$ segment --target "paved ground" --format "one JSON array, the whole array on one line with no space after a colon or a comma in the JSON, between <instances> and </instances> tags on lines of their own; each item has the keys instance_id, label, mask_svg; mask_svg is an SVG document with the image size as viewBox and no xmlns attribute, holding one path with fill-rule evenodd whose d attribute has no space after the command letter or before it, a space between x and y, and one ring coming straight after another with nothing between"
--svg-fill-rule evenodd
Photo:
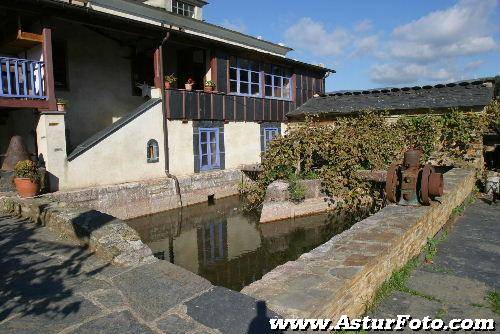
<instances>
[{"instance_id":1,"label":"paved ground","mask_svg":"<svg viewBox=\"0 0 500 334\"><path fill-rule=\"evenodd\" d=\"M76 333L139 333L143 334L154 333L236 333L265 334L268 321L267 314L274 315L263 304L250 297L224 288L214 287L207 281L187 271L163 261L126 269L108 266L85 249L71 243L61 241L49 231L28 221L0 215L0 333L59 333L63 334Z\"/></svg>"},{"instance_id":2,"label":"paved ground","mask_svg":"<svg viewBox=\"0 0 500 334\"><path fill-rule=\"evenodd\" d=\"M420 265L413 273L406 286L417 293L395 292L385 299L371 315L375 317L393 317L398 314L409 314L416 318L422 318L426 316L440 318L446 321L456 318L495 318L498 332L500 324L500 316L492 312L485 299L488 293L495 291L500 292L500 203L489 205L481 200L477 200L474 204L466 208L464 215L458 218L450 227L448 234L438 245L438 251L431 264ZM428 297L418 297L418 293Z\"/></svg>"}]
</instances>

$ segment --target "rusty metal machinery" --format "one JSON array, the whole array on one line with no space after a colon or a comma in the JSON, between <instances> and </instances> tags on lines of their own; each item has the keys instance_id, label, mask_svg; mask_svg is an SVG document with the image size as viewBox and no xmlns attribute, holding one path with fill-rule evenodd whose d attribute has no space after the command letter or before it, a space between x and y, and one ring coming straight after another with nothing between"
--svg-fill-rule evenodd
<instances>
[{"instance_id":1,"label":"rusty metal machinery","mask_svg":"<svg viewBox=\"0 0 500 334\"><path fill-rule=\"evenodd\" d=\"M392 163L387 173L385 192L386 192L386 197L389 202L396 203L400 205L430 205L432 200L443 195L443 175L440 173L436 173L434 168L429 164L422 166L420 163L421 151L412 149L405 152L404 157L403 164Z\"/></svg>"}]
</instances>

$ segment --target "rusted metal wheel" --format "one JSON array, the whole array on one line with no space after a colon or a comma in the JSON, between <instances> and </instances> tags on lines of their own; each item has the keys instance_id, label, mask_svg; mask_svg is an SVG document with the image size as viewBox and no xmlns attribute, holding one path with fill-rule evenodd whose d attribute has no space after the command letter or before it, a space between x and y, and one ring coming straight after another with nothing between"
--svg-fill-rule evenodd
<instances>
[{"instance_id":1,"label":"rusted metal wheel","mask_svg":"<svg viewBox=\"0 0 500 334\"><path fill-rule=\"evenodd\" d=\"M432 172L429 178L429 195L432 197L439 197L443 196L443 185L444 183L443 178L443 174L439 173Z\"/></svg>"},{"instance_id":2,"label":"rusted metal wheel","mask_svg":"<svg viewBox=\"0 0 500 334\"><path fill-rule=\"evenodd\" d=\"M395 203L397 202L397 188L399 181L398 175L399 171L399 165L397 164L392 164L388 170L387 173L385 191L387 200L390 202Z\"/></svg>"},{"instance_id":3,"label":"rusted metal wheel","mask_svg":"<svg viewBox=\"0 0 500 334\"><path fill-rule=\"evenodd\" d=\"M430 164L426 164L428 165L425 165L422 171L421 179L420 194L422 204L427 206L430 205L429 183L429 181L430 177L433 172L433 168Z\"/></svg>"}]
</instances>

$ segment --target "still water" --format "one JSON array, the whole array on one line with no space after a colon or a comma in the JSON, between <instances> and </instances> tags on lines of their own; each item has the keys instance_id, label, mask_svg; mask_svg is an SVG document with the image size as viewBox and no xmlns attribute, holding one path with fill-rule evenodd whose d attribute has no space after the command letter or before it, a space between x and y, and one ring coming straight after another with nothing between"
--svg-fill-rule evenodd
<instances>
[{"instance_id":1,"label":"still water","mask_svg":"<svg viewBox=\"0 0 500 334\"><path fill-rule=\"evenodd\" d=\"M239 291L245 286L259 279L265 274L281 264L296 259L302 254L309 251L325 242L333 236L347 229L355 222L357 217L344 215L333 216L324 214L295 219L263 224L258 223L258 216L244 213L238 196L218 200L212 205L206 203L137 218L128 221L129 225L139 233L143 241L150 247L157 258L171 262L204 277L216 285Z\"/></svg>"}]
</instances>

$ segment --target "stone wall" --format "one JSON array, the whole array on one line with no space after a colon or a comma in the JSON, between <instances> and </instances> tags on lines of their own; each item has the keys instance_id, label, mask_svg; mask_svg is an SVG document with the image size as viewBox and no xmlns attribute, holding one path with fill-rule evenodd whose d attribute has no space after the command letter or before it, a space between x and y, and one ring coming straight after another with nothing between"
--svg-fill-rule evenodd
<instances>
[{"instance_id":1,"label":"stone wall","mask_svg":"<svg viewBox=\"0 0 500 334\"><path fill-rule=\"evenodd\" d=\"M181 197L178 193L175 180L171 178L162 178L137 182L133 182L75 190L57 192L43 196L56 201L65 202L81 208L89 208L103 212L121 219L128 219L169 210L180 207L208 201L208 196L213 195L215 199L238 194L238 185L244 175L239 170L225 170L195 174L178 178Z\"/></svg>"},{"instance_id":2,"label":"stone wall","mask_svg":"<svg viewBox=\"0 0 500 334\"><path fill-rule=\"evenodd\" d=\"M89 248L93 252L104 260L118 266L133 266L150 263L156 261L149 247L142 242L137 232L130 227L124 222L114 217L95 210L76 208L65 203L57 202L46 198L22 199L16 196L0 195L0 211L8 214L30 219L34 222L46 227L55 233L58 237L69 239Z\"/></svg>"},{"instance_id":3,"label":"stone wall","mask_svg":"<svg viewBox=\"0 0 500 334\"><path fill-rule=\"evenodd\" d=\"M266 190L266 196L263 205L260 218L260 223L266 223L286 219L292 219L298 217L305 216L327 211L329 208L329 200L321 193L321 180L300 180L299 183L304 189L304 200L298 203L293 202L288 189L289 183L283 180L278 180L271 183Z\"/></svg>"},{"instance_id":4,"label":"stone wall","mask_svg":"<svg viewBox=\"0 0 500 334\"><path fill-rule=\"evenodd\" d=\"M343 313L351 317L362 315L379 287L391 276L392 272L400 268L409 260L419 254L429 238L435 235L449 219L453 209L462 203L472 191L475 181L474 171L454 169L444 174L445 186L445 193L439 202L433 202L430 207L413 207L392 205L357 223L350 229L340 234L308 253L302 255L298 260L289 262L272 270L261 279L244 288L242 292L256 298L266 300L270 308L286 317L315 318L329 318L338 319Z\"/></svg>"}]
</instances>

